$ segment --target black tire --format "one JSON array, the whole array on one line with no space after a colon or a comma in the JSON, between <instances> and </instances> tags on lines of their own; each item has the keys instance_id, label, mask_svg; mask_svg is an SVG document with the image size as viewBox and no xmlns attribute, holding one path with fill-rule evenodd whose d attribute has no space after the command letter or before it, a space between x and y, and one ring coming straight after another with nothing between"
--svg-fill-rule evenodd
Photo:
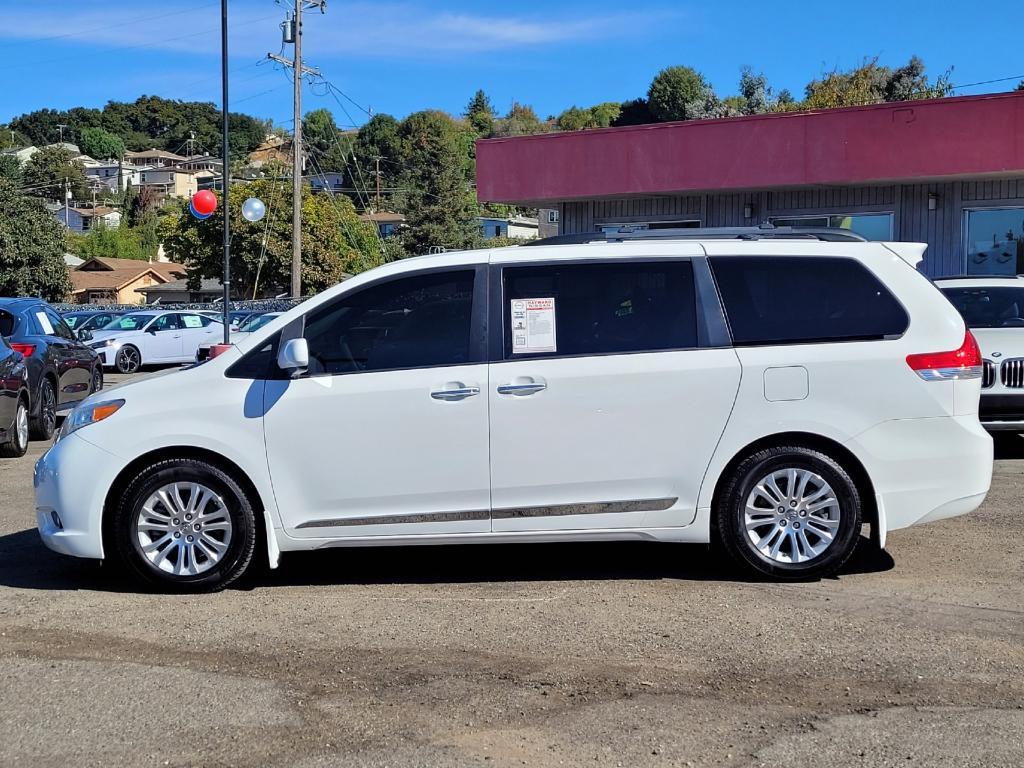
<instances>
[{"instance_id":1,"label":"black tire","mask_svg":"<svg viewBox=\"0 0 1024 768\"><path fill-rule=\"evenodd\" d=\"M725 480L725 484L717 500L714 512L717 540L734 560L748 570L778 580L803 580L823 577L834 573L847 561L857 544L863 516L861 495L854 481L841 464L829 455L806 447L794 445L768 448L757 452L740 462ZM825 541L826 526L802 513L803 503L784 500L799 493L786 487L788 480L774 486L785 496L780 507L767 504L776 495L757 494L764 507L751 516L758 528L748 535L746 513L748 500L761 482L774 472L786 473L790 469L812 473L830 486L836 503L823 515L839 517L830 541ZM815 547L824 545L823 551L801 562L799 558L807 554L802 545L809 542ZM778 539L785 539L774 558L769 555ZM776 527L775 537L762 544ZM758 550L758 543L769 550L767 554ZM801 549L794 562L793 547ZM805 487L820 488L810 480ZM797 535L802 535L802 544L797 543ZM764 516L766 523L757 523ZM790 562L779 562L788 557Z\"/></svg>"},{"instance_id":2,"label":"black tire","mask_svg":"<svg viewBox=\"0 0 1024 768\"><path fill-rule=\"evenodd\" d=\"M91 385L91 390L90 395L103 390L103 369L102 365L98 361L93 371Z\"/></svg>"},{"instance_id":3,"label":"black tire","mask_svg":"<svg viewBox=\"0 0 1024 768\"><path fill-rule=\"evenodd\" d=\"M19 399L15 420L11 430L11 439L6 443L0 446L0 457L9 458L19 458L27 454L28 444L28 429L19 429L19 421L23 420L24 425L28 422L28 400L24 396Z\"/></svg>"},{"instance_id":4,"label":"black tire","mask_svg":"<svg viewBox=\"0 0 1024 768\"><path fill-rule=\"evenodd\" d=\"M57 403L56 388L52 379L47 376L43 378L40 384L37 414L30 420L30 437L35 440L51 440L56 429L57 415Z\"/></svg>"},{"instance_id":5,"label":"black tire","mask_svg":"<svg viewBox=\"0 0 1024 768\"><path fill-rule=\"evenodd\" d=\"M130 482L118 501L108 530L112 553L128 572L142 582L169 592L210 592L222 589L241 577L251 563L255 549L257 528L253 504L238 482L226 472L206 461L182 458L163 460L141 470ZM168 572L153 564L144 553L136 527L143 506L151 496L164 486L179 482L203 484L220 497L231 524L231 534L220 560L203 572L192 575ZM166 555L162 562L170 564L182 556L180 548L176 553ZM170 542L167 548L177 546L176 542Z\"/></svg>"},{"instance_id":6,"label":"black tire","mask_svg":"<svg viewBox=\"0 0 1024 768\"><path fill-rule=\"evenodd\" d=\"M124 374L131 374L135 373L140 369L142 364L141 355L138 349L131 345L126 345L118 350L115 359L115 366L118 372Z\"/></svg>"}]
</instances>

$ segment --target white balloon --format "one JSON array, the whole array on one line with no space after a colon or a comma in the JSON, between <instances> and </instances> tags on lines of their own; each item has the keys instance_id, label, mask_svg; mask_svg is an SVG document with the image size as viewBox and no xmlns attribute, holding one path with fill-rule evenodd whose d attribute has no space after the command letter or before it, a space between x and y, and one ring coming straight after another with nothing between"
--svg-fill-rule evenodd
<instances>
[{"instance_id":1,"label":"white balloon","mask_svg":"<svg viewBox=\"0 0 1024 768\"><path fill-rule=\"evenodd\" d=\"M266 210L264 203L258 198L250 197L243 202L242 209L242 216L247 220L251 222L258 222L264 217Z\"/></svg>"}]
</instances>

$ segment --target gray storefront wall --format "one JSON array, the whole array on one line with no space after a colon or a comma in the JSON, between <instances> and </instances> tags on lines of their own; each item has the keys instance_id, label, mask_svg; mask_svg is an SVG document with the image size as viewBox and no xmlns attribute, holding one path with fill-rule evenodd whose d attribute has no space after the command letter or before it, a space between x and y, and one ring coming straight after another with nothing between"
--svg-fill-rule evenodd
<instances>
[{"instance_id":1,"label":"gray storefront wall","mask_svg":"<svg viewBox=\"0 0 1024 768\"><path fill-rule=\"evenodd\" d=\"M745 192L626 198L563 202L560 207L561 234L594 232L607 225L638 224L669 226L674 222L694 222L706 227L749 226L777 218L880 213L892 214L892 240L928 243L922 270L931 277L989 270L984 266L968 268L966 220L967 212L982 209L1020 208L1019 226L1024 226L1024 177L966 180L936 183L788 189ZM1010 272L1021 270L991 267L991 271ZM1017 239L1022 234L1015 224Z\"/></svg>"}]
</instances>

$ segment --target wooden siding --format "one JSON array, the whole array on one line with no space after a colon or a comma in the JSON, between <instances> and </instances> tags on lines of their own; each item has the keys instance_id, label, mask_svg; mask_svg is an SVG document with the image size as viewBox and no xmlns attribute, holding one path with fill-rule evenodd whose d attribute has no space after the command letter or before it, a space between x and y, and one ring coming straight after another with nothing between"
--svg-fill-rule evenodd
<instances>
[{"instance_id":1,"label":"wooden siding","mask_svg":"<svg viewBox=\"0 0 1024 768\"><path fill-rule=\"evenodd\" d=\"M702 226L749 226L779 216L793 215L886 212L894 213L894 238L900 241L926 242L929 246L921 269L931 277L965 272L962 231L964 210L989 206L1024 206L1024 181L1023 177L906 185L884 185L810 188L696 195L645 197L567 202L560 205L561 233L570 234L596 231L600 224L700 219ZM936 210L928 210L928 194L936 194ZM751 219L744 218L744 207L751 205Z\"/></svg>"}]
</instances>

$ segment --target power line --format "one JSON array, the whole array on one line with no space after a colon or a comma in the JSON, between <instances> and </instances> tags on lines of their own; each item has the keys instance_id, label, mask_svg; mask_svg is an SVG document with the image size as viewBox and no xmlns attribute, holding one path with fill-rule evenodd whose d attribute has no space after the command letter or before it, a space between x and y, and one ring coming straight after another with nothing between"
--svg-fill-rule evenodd
<instances>
[{"instance_id":1,"label":"power line","mask_svg":"<svg viewBox=\"0 0 1024 768\"><path fill-rule=\"evenodd\" d=\"M1004 82L1015 80L1019 80L1024 81L1024 75L1017 75L1006 77L977 82L951 86L951 90L957 90L965 88Z\"/></svg>"}]
</instances>

